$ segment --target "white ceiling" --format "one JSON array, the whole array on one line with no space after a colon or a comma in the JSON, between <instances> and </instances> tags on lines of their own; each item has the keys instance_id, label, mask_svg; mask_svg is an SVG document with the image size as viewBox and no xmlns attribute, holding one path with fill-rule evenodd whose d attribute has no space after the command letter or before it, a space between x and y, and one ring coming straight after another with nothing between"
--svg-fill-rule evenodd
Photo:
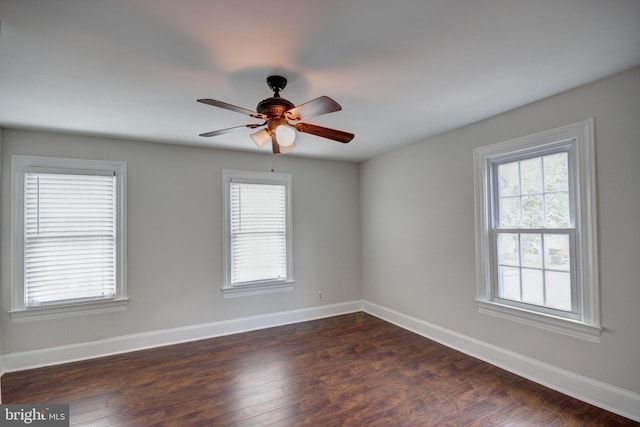
<instances>
[{"instance_id":1,"label":"white ceiling","mask_svg":"<svg viewBox=\"0 0 640 427\"><path fill-rule=\"evenodd\" d=\"M299 135L295 156L360 161L632 67L640 64L640 0L219 0L0 0L0 123L1 127L39 129L241 150L258 151L247 130L211 138L198 137L199 133L254 122L241 114L197 103L196 98L213 98L253 110L259 101L272 95L265 82L267 75L281 73L290 80L282 95L297 105L324 94L338 101L344 110L307 120L311 123L356 133L355 140L346 145L309 135Z\"/></svg>"}]
</instances>

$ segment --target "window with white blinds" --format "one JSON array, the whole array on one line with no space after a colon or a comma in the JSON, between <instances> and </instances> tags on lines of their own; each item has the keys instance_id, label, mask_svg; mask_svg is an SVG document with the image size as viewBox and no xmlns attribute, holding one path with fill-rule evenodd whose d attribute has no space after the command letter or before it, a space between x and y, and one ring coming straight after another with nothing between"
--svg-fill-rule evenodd
<instances>
[{"instance_id":1,"label":"window with white blinds","mask_svg":"<svg viewBox=\"0 0 640 427\"><path fill-rule=\"evenodd\" d=\"M275 184L235 183L231 182L231 235L232 283L238 284L269 280L285 280L287 252L286 241L286 210L285 185Z\"/></svg>"},{"instance_id":2,"label":"window with white blinds","mask_svg":"<svg viewBox=\"0 0 640 427\"><path fill-rule=\"evenodd\" d=\"M290 175L286 174L233 171L224 171L226 217L225 221L226 237L225 253L227 258L224 289L241 289L252 293L275 289L280 290L280 285L285 284L289 289L291 285L291 261L290 244L291 238L290 215Z\"/></svg>"},{"instance_id":3,"label":"window with white blinds","mask_svg":"<svg viewBox=\"0 0 640 427\"><path fill-rule=\"evenodd\" d=\"M25 255L24 271L25 287L26 307L90 300L114 298L116 291L116 179L115 175L89 175L29 172L25 174L25 207L24 211Z\"/></svg>"},{"instance_id":4,"label":"window with white blinds","mask_svg":"<svg viewBox=\"0 0 640 427\"><path fill-rule=\"evenodd\" d=\"M126 164L119 162L22 156L12 156L13 198L12 307L10 311L13 319L24 319L119 309L126 304L126 275L125 196Z\"/></svg>"}]
</instances>

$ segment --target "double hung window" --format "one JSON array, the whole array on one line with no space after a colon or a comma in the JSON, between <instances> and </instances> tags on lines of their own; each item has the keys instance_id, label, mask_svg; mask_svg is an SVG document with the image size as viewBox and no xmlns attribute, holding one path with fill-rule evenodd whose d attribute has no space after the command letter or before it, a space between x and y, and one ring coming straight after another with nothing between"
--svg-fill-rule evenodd
<instances>
[{"instance_id":1,"label":"double hung window","mask_svg":"<svg viewBox=\"0 0 640 427\"><path fill-rule=\"evenodd\" d=\"M125 168L124 163L87 160L13 156L14 198L14 265L12 315L18 319L33 316L47 316L86 311L110 309L120 306L125 298L124 249L124 190Z\"/></svg>"},{"instance_id":2,"label":"double hung window","mask_svg":"<svg viewBox=\"0 0 640 427\"><path fill-rule=\"evenodd\" d=\"M292 289L291 234L291 178L290 174L235 171L223 171L225 201L225 266L223 291L226 295L251 294Z\"/></svg>"},{"instance_id":3,"label":"double hung window","mask_svg":"<svg viewBox=\"0 0 640 427\"><path fill-rule=\"evenodd\" d=\"M496 274L493 292L494 300L525 306L531 305L557 315L569 317L577 317L579 308L578 299L579 293L576 287L575 261L572 249L575 245L575 223L571 201L573 193L569 191L569 160L573 158L570 143L553 148L547 152L523 155L500 162L491 162L491 177L494 184L491 210L493 226L491 236Z\"/></svg>"},{"instance_id":4,"label":"double hung window","mask_svg":"<svg viewBox=\"0 0 640 427\"><path fill-rule=\"evenodd\" d=\"M600 329L598 294L595 194L595 182L593 158L593 121L586 121L475 150L477 277L477 289L480 311L592 340L597 339Z\"/></svg>"}]
</instances>

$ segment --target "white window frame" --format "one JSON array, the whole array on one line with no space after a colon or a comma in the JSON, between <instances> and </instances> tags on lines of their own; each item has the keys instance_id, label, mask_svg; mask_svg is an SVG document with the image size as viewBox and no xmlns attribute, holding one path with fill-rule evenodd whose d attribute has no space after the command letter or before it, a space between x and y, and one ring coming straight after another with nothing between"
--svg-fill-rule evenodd
<instances>
[{"instance_id":1,"label":"white window frame","mask_svg":"<svg viewBox=\"0 0 640 427\"><path fill-rule=\"evenodd\" d=\"M292 226L292 176L288 173L267 172L232 170L223 170L223 207L224 211L223 218L224 225L223 240L224 249L223 254L223 285L221 289L225 297L231 297L288 291L292 291L295 283L293 276L293 264L292 243L293 239ZM247 284L233 284L231 278L231 214L230 191L232 182L272 185L285 185L286 211L286 249L287 255L286 276L285 280L263 281Z\"/></svg>"},{"instance_id":2,"label":"white window frame","mask_svg":"<svg viewBox=\"0 0 640 427\"><path fill-rule=\"evenodd\" d=\"M54 318L116 311L125 309L127 305L126 258L126 162L62 158L16 155L12 155L12 221L11 304L10 314L12 321L40 320ZM65 303L34 307L27 307L25 302L24 271L25 240L24 235L24 208L25 174L28 170L50 173L61 173L90 174L94 171L114 173L116 177L116 283L116 293L114 298L94 301Z\"/></svg>"},{"instance_id":3,"label":"white window frame","mask_svg":"<svg viewBox=\"0 0 640 427\"><path fill-rule=\"evenodd\" d=\"M475 224L477 304L479 312L595 342L599 341L601 330L597 238L594 119L583 121L480 148L474 149ZM576 313L566 316L559 316L551 310L500 300L496 292L496 250L493 241L493 184L491 176L493 165L507 159L525 156L537 157L557 148L568 146L572 152L569 162L569 181L571 198L576 210L573 214L575 233L573 237L573 263L576 297Z\"/></svg>"}]
</instances>

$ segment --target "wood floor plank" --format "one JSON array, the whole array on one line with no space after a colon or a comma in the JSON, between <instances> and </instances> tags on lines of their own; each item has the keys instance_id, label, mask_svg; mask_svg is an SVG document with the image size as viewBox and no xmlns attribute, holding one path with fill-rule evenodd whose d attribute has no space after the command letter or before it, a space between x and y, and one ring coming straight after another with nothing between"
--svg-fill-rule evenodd
<instances>
[{"instance_id":1,"label":"wood floor plank","mask_svg":"<svg viewBox=\"0 0 640 427\"><path fill-rule=\"evenodd\" d=\"M313 321L39 369L5 374L2 379L3 403L70 403L71 425L80 427L153 426L430 426L505 426L509 425L572 426L636 426L640 424L558 393L366 314L357 313Z\"/></svg>"}]
</instances>

